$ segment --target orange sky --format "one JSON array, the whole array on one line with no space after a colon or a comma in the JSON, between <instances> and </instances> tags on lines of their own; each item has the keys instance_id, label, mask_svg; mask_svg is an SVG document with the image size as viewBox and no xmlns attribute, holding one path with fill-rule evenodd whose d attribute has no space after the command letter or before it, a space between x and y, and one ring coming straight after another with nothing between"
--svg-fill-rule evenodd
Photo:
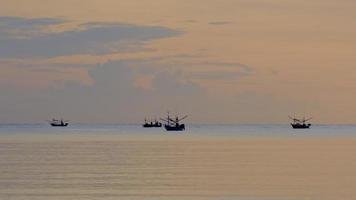
<instances>
[{"instance_id":1,"label":"orange sky","mask_svg":"<svg viewBox=\"0 0 356 200\"><path fill-rule=\"evenodd\" d=\"M192 122L223 123L286 123L288 115L312 115L317 123L356 123L356 109L354 105L356 80L355 52L356 44L355 11L356 1L327 1L237 0L197 0L191 1L179 0L89 0L83 1L75 0L49 1L35 0L0 0L0 16L20 17L24 19L57 18L69 20L65 23L46 26L46 30L54 33L77 29L79 24L92 22L129 24L145 27L162 27L179 32L179 34L140 41L139 48L120 53L120 48L112 47L113 52L95 53L81 52L63 55L18 57L9 55L0 57L0 79L1 89L10 86L17 90L29 88L39 91L48 88L66 87L57 83L74 82L89 87L97 82L90 72L110 61L130 61L130 68L138 72L133 81L134 87L149 91L155 89L152 80L162 72L178 73L181 78L177 81L187 87L193 85L201 88L205 96L203 100L188 92L180 95L189 97L189 102L181 102L177 100L163 99L173 103L157 102L163 106L145 110L145 115L165 113L166 109L180 110L192 116ZM100 119L81 114L80 110L67 114L65 109L57 112L79 121L125 122L141 120L139 111L127 116L102 113ZM1 113L0 120L7 121L23 121L26 116L38 120L55 114L55 110L36 114L29 109L12 108L18 113L10 116L6 113L12 110L7 106ZM29 70L28 65L35 66L42 70ZM132 90L121 90L122 95ZM157 96L166 94L157 90ZM22 97L15 95L9 99ZM148 62L151 67L144 67ZM146 98L144 95L136 98Z\"/></svg>"}]
</instances>

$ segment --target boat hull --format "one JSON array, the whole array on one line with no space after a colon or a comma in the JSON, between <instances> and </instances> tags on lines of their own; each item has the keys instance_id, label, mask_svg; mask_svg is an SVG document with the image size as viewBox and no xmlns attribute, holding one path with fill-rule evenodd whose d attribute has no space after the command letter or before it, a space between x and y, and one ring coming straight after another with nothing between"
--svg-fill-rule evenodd
<instances>
[{"instance_id":1,"label":"boat hull","mask_svg":"<svg viewBox=\"0 0 356 200\"><path fill-rule=\"evenodd\" d=\"M165 125L165 129L168 131L184 131L185 130L185 126L186 125L182 124L178 126L175 126Z\"/></svg>"},{"instance_id":2,"label":"boat hull","mask_svg":"<svg viewBox=\"0 0 356 200\"><path fill-rule=\"evenodd\" d=\"M157 124L159 125L153 124L154 125L149 124L145 124L141 126L143 126L143 128L158 128L162 127L162 124Z\"/></svg>"},{"instance_id":3,"label":"boat hull","mask_svg":"<svg viewBox=\"0 0 356 200\"><path fill-rule=\"evenodd\" d=\"M68 123L62 124L55 124L51 123L50 125L53 127L67 127L68 125Z\"/></svg>"},{"instance_id":4,"label":"boat hull","mask_svg":"<svg viewBox=\"0 0 356 200\"><path fill-rule=\"evenodd\" d=\"M294 128L292 129L309 129L311 125L312 124L292 124L290 125Z\"/></svg>"}]
</instances>

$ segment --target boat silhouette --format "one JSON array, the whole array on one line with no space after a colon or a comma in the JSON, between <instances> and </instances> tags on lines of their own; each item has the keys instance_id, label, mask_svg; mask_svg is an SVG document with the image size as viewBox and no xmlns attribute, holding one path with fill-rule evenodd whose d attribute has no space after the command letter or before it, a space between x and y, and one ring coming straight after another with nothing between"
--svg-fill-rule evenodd
<instances>
[{"instance_id":1,"label":"boat silhouette","mask_svg":"<svg viewBox=\"0 0 356 200\"><path fill-rule=\"evenodd\" d=\"M156 120L148 122L146 118L145 117L145 122L142 126L145 128L158 128L162 127L162 123L160 123L160 122Z\"/></svg>"},{"instance_id":2,"label":"boat silhouette","mask_svg":"<svg viewBox=\"0 0 356 200\"><path fill-rule=\"evenodd\" d=\"M164 126L167 131L184 131L185 129L185 124L180 124L180 122L188 117L189 116L185 116L182 118L178 118L180 117L176 116L175 119L172 119L169 114L169 111L166 119L163 119L161 118L162 121L166 122L166 124Z\"/></svg>"},{"instance_id":3,"label":"boat silhouette","mask_svg":"<svg viewBox=\"0 0 356 200\"><path fill-rule=\"evenodd\" d=\"M52 120L48 121L51 126L56 127L65 127L69 125L68 121L61 119L62 120L58 120L54 118Z\"/></svg>"},{"instance_id":4,"label":"boat silhouette","mask_svg":"<svg viewBox=\"0 0 356 200\"><path fill-rule=\"evenodd\" d=\"M307 124L306 122L310 121L312 118L305 119L305 116L303 119L299 119L294 117L294 118L289 116L290 119L294 121L291 124L291 125L293 128L294 129L308 129L312 126L311 125L310 123Z\"/></svg>"}]
</instances>

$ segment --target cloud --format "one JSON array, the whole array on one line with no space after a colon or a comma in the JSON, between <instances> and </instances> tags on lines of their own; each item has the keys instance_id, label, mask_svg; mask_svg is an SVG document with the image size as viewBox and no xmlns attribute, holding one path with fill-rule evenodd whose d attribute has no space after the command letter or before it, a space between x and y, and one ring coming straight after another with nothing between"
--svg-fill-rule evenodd
<instances>
[{"instance_id":1,"label":"cloud","mask_svg":"<svg viewBox=\"0 0 356 200\"><path fill-rule=\"evenodd\" d=\"M74 121L93 122L137 122L145 116L160 115L165 113L168 109L188 114L204 95L205 91L182 73L174 70L160 69L156 69L153 63L142 64L141 62L120 60L113 60L96 67L88 70L93 83L89 85L85 85L71 80L59 80L50 87L43 89L32 89L0 87L0 91L6 98L0 98L0 113L8 113L5 115L0 115L0 120L4 122L24 121L29 122L43 121L45 119L53 117L65 117ZM135 85L138 78L148 74L152 76L152 89L146 89ZM141 68L148 68L151 70L142 71Z\"/></svg>"},{"instance_id":2,"label":"cloud","mask_svg":"<svg viewBox=\"0 0 356 200\"><path fill-rule=\"evenodd\" d=\"M192 73L192 75L190 75L196 79L201 79L208 80L206 79L215 80L224 80L222 81L230 80L234 80L236 79L247 75L246 73L238 71L227 71L216 70L212 71L203 71Z\"/></svg>"},{"instance_id":3,"label":"cloud","mask_svg":"<svg viewBox=\"0 0 356 200\"><path fill-rule=\"evenodd\" d=\"M160 93L164 95L175 96L190 96L201 92L201 87L191 81L188 77L184 76L182 72L178 71L174 71L172 72L168 71L164 71L156 74L153 80L152 79L152 84L153 88L160 92Z\"/></svg>"},{"instance_id":4,"label":"cloud","mask_svg":"<svg viewBox=\"0 0 356 200\"><path fill-rule=\"evenodd\" d=\"M190 23L198 23L198 21L197 20L189 19L191 20L186 20L183 22Z\"/></svg>"},{"instance_id":5,"label":"cloud","mask_svg":"<svg viewBox=\"0 0 356 200\"><path fill-rule=\"evenodd\" d=\"M209 67L214 67L219 69L208 70L204 70L192 73L192 77L199 79L207 79L224 80L228 80L240 78L245 76L249 76L253 74L253 69L249 66L240 63L230 62L204 62L200 63L204 66Z\"/></svg>"},{"instance_id":6,"label":"cloud","mask_svg":"<svg viewBox=\"0 0 356 200\"><path fill-rule=\"evenodd\" d=\"M41 29L43 27L47 27L47 26L63 24L69 21L59 18L31 18L33 19L17 17L4 16L0 16L0 27L1 37L4 38L9 37L13 37L13 35L8 34L10 33L14 30L18 30L23 32L17 32L20 34L28 31Z\"/></svg>"},{"instance_id":7,"label":"cloud","mask_svg":"<svg viewBox=\"0 0 356 200\"><path fill-rule=\"evenodd\" d=\"M146 63L150 63L151 66L155 66L155 68L169 68L178 72L177 75L181 75L183 71L185 76L191 78L189 79L210 80L222 80L227 81L235 80L242 77L250 76L254 74L253 68L247 65L236 62L230 62L208 61L200 61L205 58L202 58L198 56L190 55L181 55L162 56L149 58L139 60L134 61L136 62L140 62L142 67ZM147 70L152 70L151 68Z\"/></svg>"},{"instance_id":8,"label":"cloud","mask_svg":"<svg viewBox=\"0 0 356 200\"><path fill-rule=\"evenodd\" d=\"M218 25L216 26L225 25L232 24L232 22L230 21L212 21L214 22L209 22L210 25Z\"/></svg>"},{"instance_id":9,"label":"cloud","mask_svg":"<svg viewBox=\"0 0 356 200\"><path fill-rule=\"evenodd\" d=\"M48 32L43 31L50 26L67 23L66 20L54 18L43 18L31 19L15 17L0 17L0 24L1 29L0 34L0 58L35 57L50 57L85 54L98 55L120 52L135 51L142 50L145 42L157 39L175 36L182 34L178 31L164 27L154 26L144 26L129 24L109 23L91 22L78 25L75 29L58 32ZM40 34L32 34L34 33L42 33Z\"/></svg>"},{"instance_id":10,"label":"cloud","mask_svg":"<svg viewBox=\"0 0 356 200\"><path fill-rule=\"evenodd\" d=\"M202 64L213 66L229 67L238 68L244 68L246 70L250 71L251 69L252 68L244 64L236 62L203 62Z\"/></svg>"},{"instance_id":11,"label":"cloud","mask_svg":"<svg viewBox=\"0 0 356 200\"><path fill-rule=\"evenodd\" d=\"M261 94L251 89L246 91L238 89L238 85L235 81L236 91L227 90L215 91L206 87L196 79L231 81L245 75L242 73L253 73L250 67L236 62L199 62L209 68L208 72L204 70L194 73L183 68L173 67L169 64L158 62L155 58L151 61L145 60L113 60L95 67L87 68L92 84L83 84L72 79L54 81L51 87L39 89L16 87L0 87L3 98L0 98L0 122L40 122L53 117L64 117L74 122L105 123L137 123L145 117L152 116L163 116L168 109L174 113L191 115L190 122L233 122L246 123L256 120L263 121L276 119L264 113L271 113L271 110L276 110L272 116L277 116L282 119L292 110L298 110L297 103L289 101L279 100L272 93ZM142 76L149 77L150 87L146 88L136 84ZM58 77L63 75L62 71L47 71L40 68L42 73L55 73ZM257 108L258 112L250 112Z\"/></svg>"}]
</instances>

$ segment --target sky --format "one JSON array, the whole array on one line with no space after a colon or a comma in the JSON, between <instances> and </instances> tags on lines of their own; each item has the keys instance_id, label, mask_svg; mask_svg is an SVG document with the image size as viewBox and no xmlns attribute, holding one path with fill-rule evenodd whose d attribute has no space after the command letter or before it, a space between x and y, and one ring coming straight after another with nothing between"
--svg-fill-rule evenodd
<instances>
[{"instance_id":1,"label":"sky","mask_svg":"<svg viewBox=\"0 0 356 200\"><path fill-rule=\"evenodd\" d=\"M174 114L189 115L189 123L237 123L242 124L289 123L288 115L314 117L314 123L356 124L356 40L355 1L314 0L310 1L292 0L106 0L0 0L0 123L38 123L57 116L76 122L99 123L139 123L145 118L163 117L168 110Z\"/></svg>"}]
</instances>

